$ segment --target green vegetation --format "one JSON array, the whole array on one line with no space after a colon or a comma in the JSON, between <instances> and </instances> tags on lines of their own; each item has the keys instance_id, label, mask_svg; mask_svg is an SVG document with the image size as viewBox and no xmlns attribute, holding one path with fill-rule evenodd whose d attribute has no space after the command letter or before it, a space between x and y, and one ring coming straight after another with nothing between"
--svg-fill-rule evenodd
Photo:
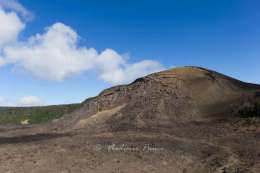
<instances>
[{"instance_id":1,"label":"green vegetation","mask_svg":"<svg viewBox=\"0 0 260 173\"><path fill-rule=\"evenodd\" d=\"M0 124L21 124L22 122L31 124L35 124L47 122L61 117L66 114L68 114L80 107L81 104L70 104L66 105L55 105L51 106L35 107L0 107Z\"/></svg>"},{"instance_id":2,"label":"green vegetation","mask_svg":"<svg viewBox=\"0 0 260 173\"><path fill-rule=\"evenodd\" d=\"M249 104L251 103L249 103L244 105L239 109L238 113L240 117L245 118L256 117L260 118L260 103L256 102L254 103Z\"/></svg>"}]
</instances>

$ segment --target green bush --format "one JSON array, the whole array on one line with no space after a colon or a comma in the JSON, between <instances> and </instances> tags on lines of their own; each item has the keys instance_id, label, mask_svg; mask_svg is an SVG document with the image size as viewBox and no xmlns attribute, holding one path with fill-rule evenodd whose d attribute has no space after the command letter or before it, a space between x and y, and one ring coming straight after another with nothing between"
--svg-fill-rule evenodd
<instances>
[{"instance_id":1,"label":"green bush","mask_svg":"<svg viewBox=\"0 0 260 173\"><path fill-rule=\"evenodd\" d=\"M31 124L35 124L47 122L61 117L65 115L70 113L81 106L81 104L69 104L67 105L55 105L51 106L35 107L0 107L0 124L21 124L22 121L27 120Z\"/></svg>"},{"instance_id":2,"label":"green bush","mask_svg":"<svg viewBox=\"0 0 260 173\"><path fill-rule=\"evenodd\" d=\"M252 104L248 103L246 104L241 107L238 112L239 116L243 118L256 117L260 117L260 103L256 102L257 103L250 103Z\"/></svg>"}]
</instances>

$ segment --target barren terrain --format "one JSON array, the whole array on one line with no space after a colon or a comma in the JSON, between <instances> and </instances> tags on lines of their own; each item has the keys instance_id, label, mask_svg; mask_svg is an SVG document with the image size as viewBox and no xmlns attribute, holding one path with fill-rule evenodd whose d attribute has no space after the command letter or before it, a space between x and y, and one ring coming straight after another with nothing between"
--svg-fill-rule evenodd
<instances>
[{"instance_id":1,"label":"barren terrain","mask_svg":"<svg viewBox=\"0 0 260 173\"><path fill-rule=\"evenodd\" d=\"M183 67L152 74L139 79L128 85L117 86L103 91L96 97L88 99L82 103L81 107L70 114L48 123L33 125L1 125L0 130L0 173L43 173L47 172L60 173L184 173L260 173L260 120L257 110L255 115L249 111L248 117L241 113L246 105L253 105L259 102L260 85L245 83L213 71L196 67Z\"/></svg>"}]
</instances>

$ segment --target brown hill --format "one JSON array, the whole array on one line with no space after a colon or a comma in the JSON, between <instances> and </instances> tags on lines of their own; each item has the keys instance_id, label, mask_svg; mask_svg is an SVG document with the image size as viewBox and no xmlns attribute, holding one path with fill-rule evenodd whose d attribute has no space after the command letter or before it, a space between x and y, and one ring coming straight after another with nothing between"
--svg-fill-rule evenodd
<instances>
[{"instance_id":1,"label":"brown hill","mask_svg":"<svg viewBox=\"0 0 260 173\"><path fill-rule=\"evenodd\" d=\"M228 118L236 116L241 105L259 99L260 86L252 84L245 83L216 72L197 67L185 67L183 68L177 68L149 75L139 79L128 85L118 86L105 90L97 97L86 100L81 108L73 114L74 121L69 120L69 123L76 123L75 127L84 127L84 124L89 125L94 123L88 123L88 117L92 121L94 115L95 119L95 123L101 123L103 128L114 131L123 130L130 130L146 128L167 127L171 128L174 123L200 121L206 121L215 119ZM111 110L111 116L99 116L104 111ZM100 129L97 125L96 127Z\"/></svg>"},{"instance_id":2,"label":"brown hill","mask_svg":"<svg viewBox=\"0 0 260 173\"><path fill-rule=\"evenodd\" d=\"M143 172L178 173L256 173L260 172L260 122L259 118L260 110L257 106L260 99L260 85L245 83L213 71L196 67L183 67L152 74L138 79L131 84L113 87L102 92L96 97L88 99L82 103L82 107L71 114L49 124L37 126L4 129L0 133L0 143L2 150L0 150L0 170L15 172L112 172L139 173ZM18 160L15 156L20 156L24 159Z\"/></svg>"}]
</instances>

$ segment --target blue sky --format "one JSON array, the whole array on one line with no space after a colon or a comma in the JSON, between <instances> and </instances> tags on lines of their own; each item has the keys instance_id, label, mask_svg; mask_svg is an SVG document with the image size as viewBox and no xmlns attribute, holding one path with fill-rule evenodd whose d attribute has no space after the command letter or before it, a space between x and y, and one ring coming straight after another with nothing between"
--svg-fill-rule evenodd
<instances>
[{"instance_id":1,"label":"blue sky","mask_svg":"<svg viewBox=\"0 0 260 173\"><path fill-rule=\"evenodd\" d=\"M0 14L0 30L4 23L12 28L4 30L6 34L0 37L0 105L28 105L36 103L52 104L78 102L82 101L88 97L97 95L100 91L113 85L130 82L135 78L151 72L173 67L191 65L206 67L248 82L260 83L260 48L260 2L256 0L220 0L216 1L204 0L193 1L189 0L154 1L142 0L127 0L123 2L118 0L104 1L60 0L39 0L35 1L27 0L14 1L0 0L0 13L2 9L2 19ZM9 14L16 14L16 19ZM9 38L8 34L14 36Z\"/></svg>"}]
</instances>

